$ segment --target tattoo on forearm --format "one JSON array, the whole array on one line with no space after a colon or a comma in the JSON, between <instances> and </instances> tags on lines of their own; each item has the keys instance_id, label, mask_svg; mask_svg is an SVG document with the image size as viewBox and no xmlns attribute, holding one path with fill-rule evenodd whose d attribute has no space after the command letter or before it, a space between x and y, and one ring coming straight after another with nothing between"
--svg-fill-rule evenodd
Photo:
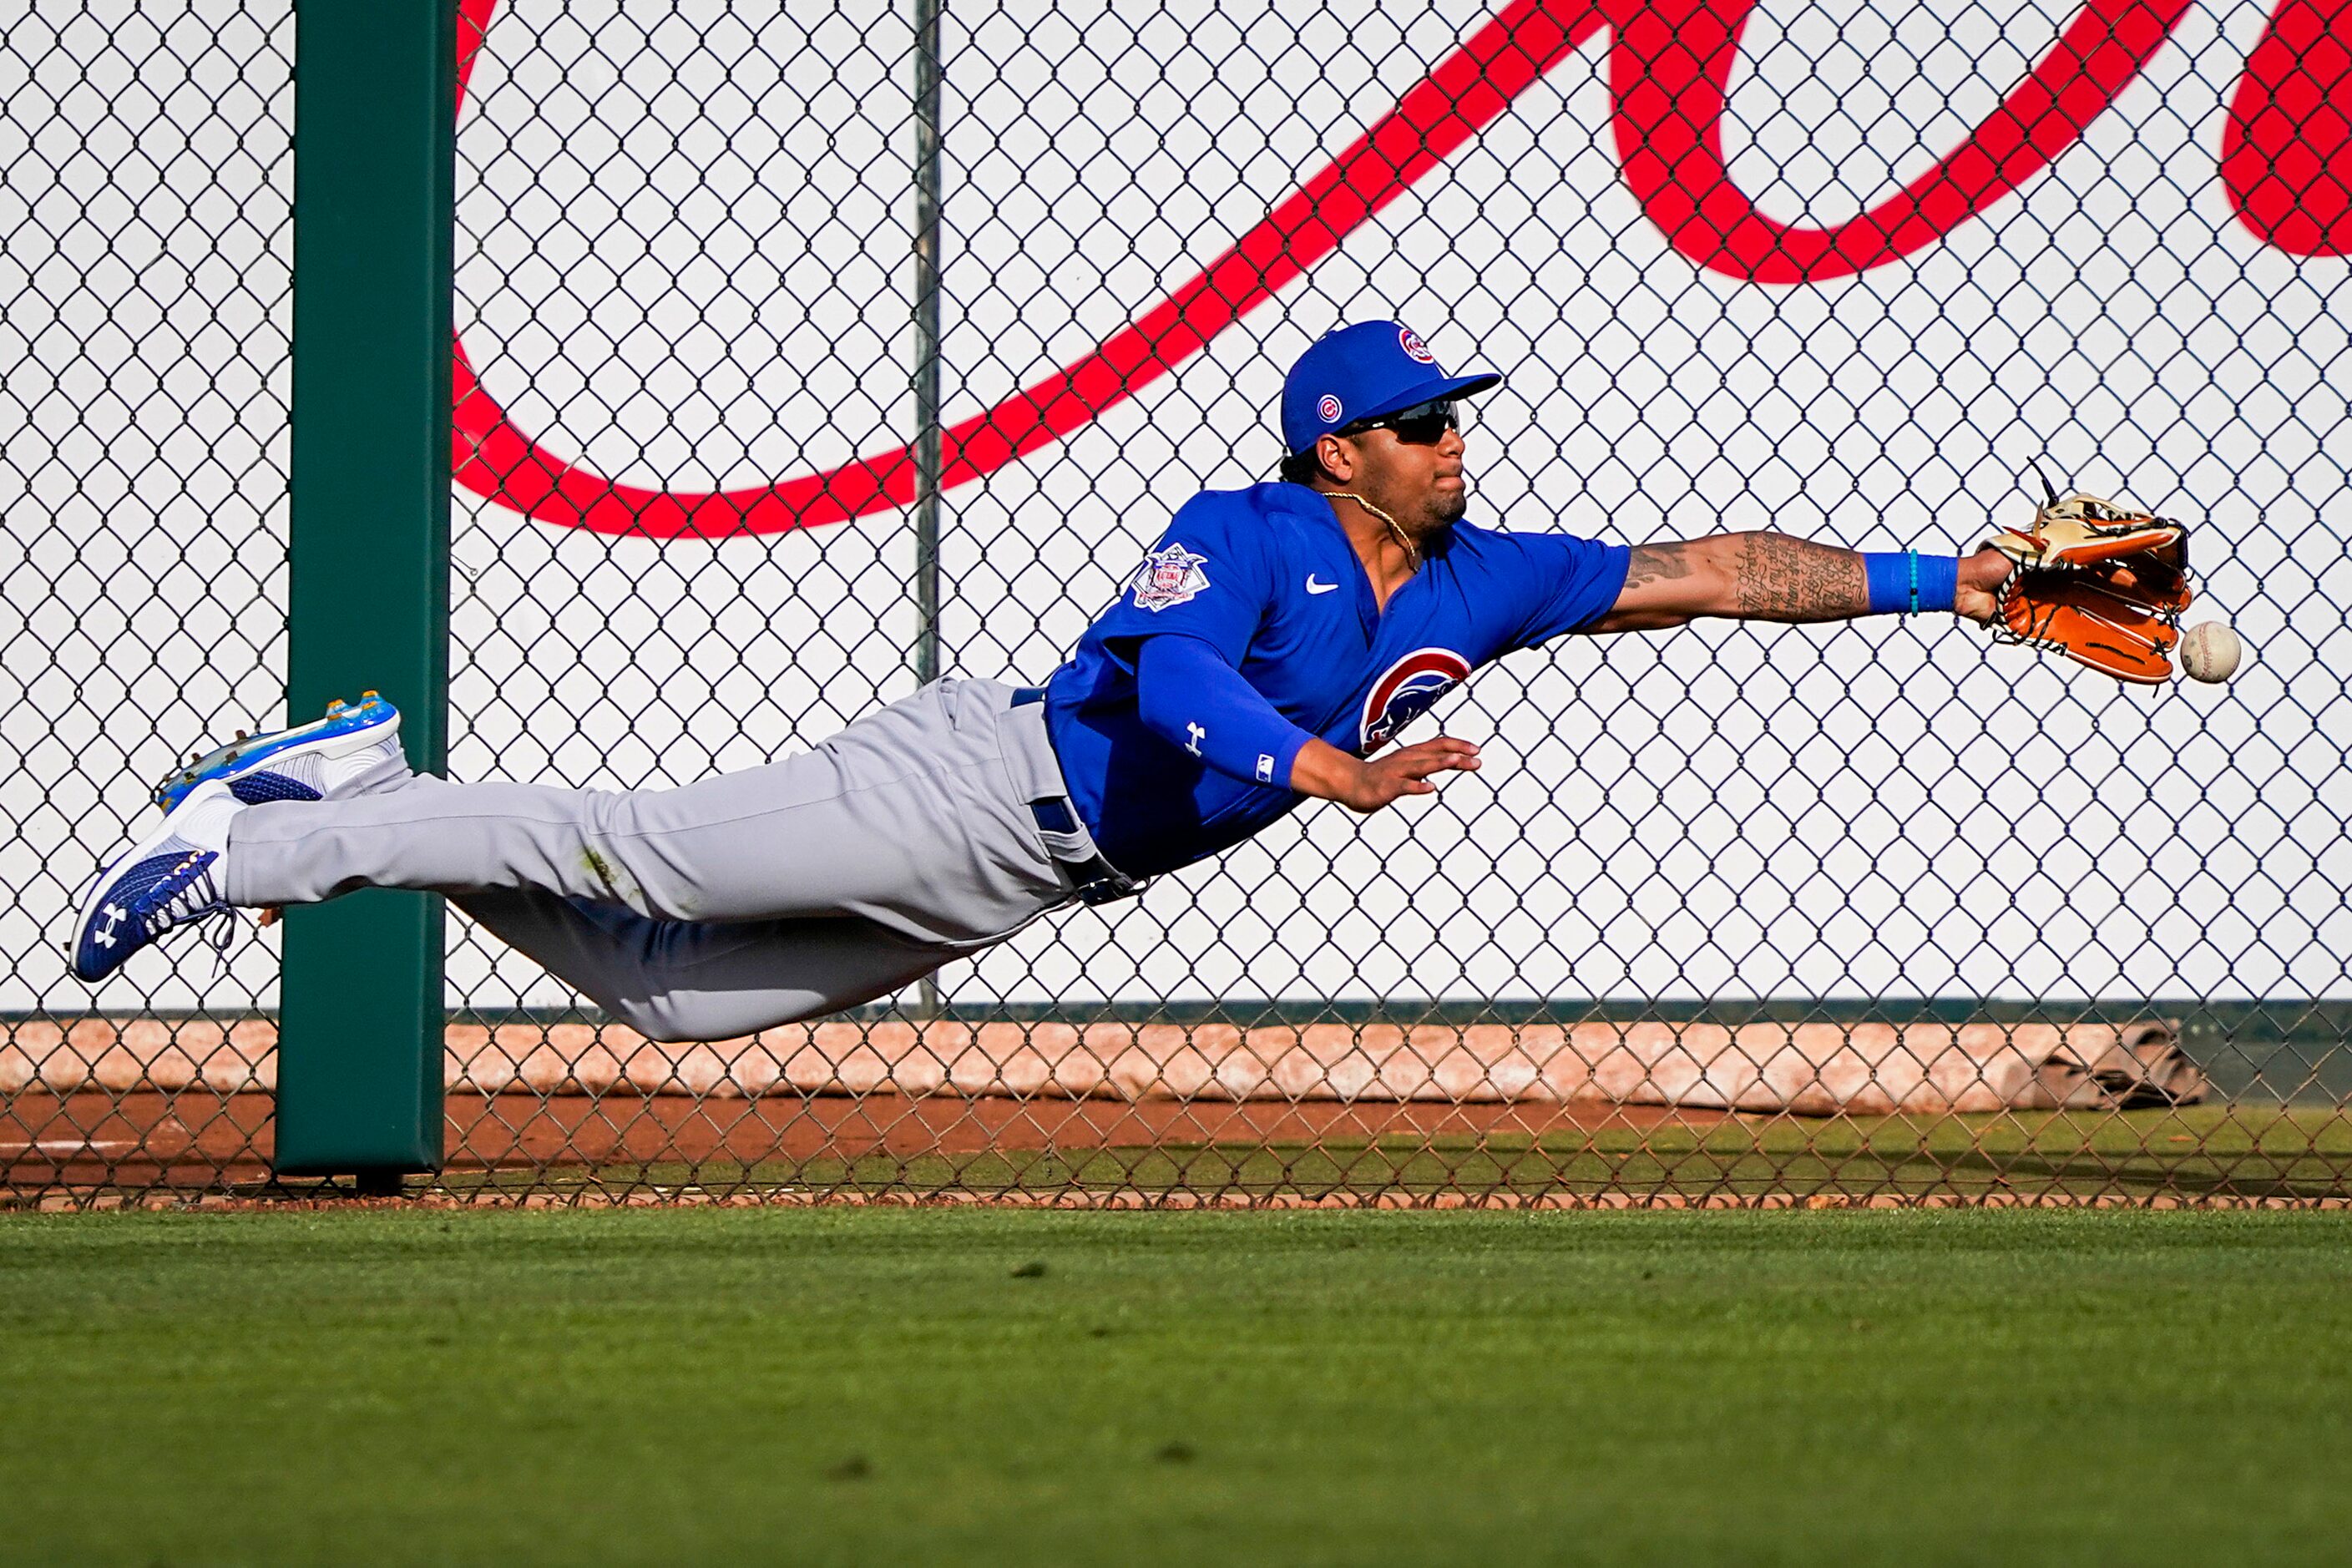
<instances>
[{"instance_id":1,"label":"tattoo on forearm","mask_svg":"<svg viewBox=\"0 0 2352 1568\"><path fill-rule=\"evenodd\" d=\"M1673 542L1668 543L1633 546L1630 553L1626 588L1635 588L1654 583L1688 577L1693 569L1687 556L1689 545L1686 542Z\"/></svg>"},{"instance_id":2,"label":"tattoo on forearm","mask_svg":"<svg viewBox=\"0 0 2352 1568\"><path fill-rule=\"evenodd\" d=\"M1790 622L1803 622L1846 618L1868 611L1867 584L1863 562L1856 552L1767 531L1742 535L1735 569L1739 615L1746 618Z\"/></svg>"}]
</instances>

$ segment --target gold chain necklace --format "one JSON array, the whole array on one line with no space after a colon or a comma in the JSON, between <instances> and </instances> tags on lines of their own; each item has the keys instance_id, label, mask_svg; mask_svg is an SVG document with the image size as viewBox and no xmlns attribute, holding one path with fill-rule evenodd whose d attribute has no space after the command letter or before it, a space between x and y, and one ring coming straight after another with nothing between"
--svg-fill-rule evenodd
<instances>
[{"instance_id":1,"label":"gold chain necklace","mask_svg":"<svg viewBox=\"0 0 2352 1568\"><path fill-rule=\"evenodd\" d=\"M1347 499L1354 501L1364 510L1383 522L1391 536L1407 555L1409 563L1417 570L1421 561L1420 550L1391 515L1354 492L1336 491L1325 493L1334 499Z\"/></svg>"}]
</instances>

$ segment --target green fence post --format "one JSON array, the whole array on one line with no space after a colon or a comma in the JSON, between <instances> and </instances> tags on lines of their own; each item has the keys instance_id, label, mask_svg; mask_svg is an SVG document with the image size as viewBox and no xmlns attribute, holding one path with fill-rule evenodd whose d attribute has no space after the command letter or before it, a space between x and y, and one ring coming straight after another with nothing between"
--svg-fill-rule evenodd
<instances>
[{"instance_id":1,"label":"green fence post","mask_svg":"<svg viewBox=\"0 0 2352 1568\"><path fill-rule=\"evenodd\" d=\"M296 21L289 705L294 721L316 716L329 699L374 688L400 707L409 762L437 773L445 763L447 654L456 0L297 0ZM443 909L436 895L374 890L288 911L274 1163L279 1174L356 1173L364 1191L395 1187L400 1173L437 1168L442 1150Z\"/></svg>"}]
</instances>

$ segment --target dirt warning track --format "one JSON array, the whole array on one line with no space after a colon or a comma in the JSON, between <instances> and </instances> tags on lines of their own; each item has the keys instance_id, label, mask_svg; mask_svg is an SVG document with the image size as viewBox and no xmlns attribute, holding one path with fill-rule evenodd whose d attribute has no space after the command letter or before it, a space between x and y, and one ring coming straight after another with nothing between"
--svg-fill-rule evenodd
<instances>
[{"instance_id":1,"label":"dirt warning track","mask_svg":"<svg viewBox=\"0 0 2352 1568\"><path fill-rule=\"evenodd\" d=\"M967 1156L1012 1152L1193 1148L1202 1145L1359 1145L1382 1139L1509 1134L1715 1124L1722 1116L1648 1108L1481 1103L1071 1100L893 1094L730 1097L515 1093L448 1098L445 1157L449 1173L657 1164L769 1166L884 1157ZM0 1184L17 1191L64 1186L214 1187L267 1183L272 1145L272 1094L140 1091L17 1094L0 1116Z\"/></svg>"}]
</instances>

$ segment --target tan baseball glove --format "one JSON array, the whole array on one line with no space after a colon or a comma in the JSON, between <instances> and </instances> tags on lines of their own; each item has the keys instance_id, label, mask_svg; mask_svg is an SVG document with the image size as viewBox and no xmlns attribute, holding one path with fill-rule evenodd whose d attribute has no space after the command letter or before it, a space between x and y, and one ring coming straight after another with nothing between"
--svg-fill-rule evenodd
<instances>
[{"instance_id":1,"label":"tan baseball glove","mask_svg":"<svg viewBox=\"0 0 2352 1568\"><path fill-rule=\"evenodd\" d=\"M2083 493L2061 500L2044 481L2046 498L2025 530L2004 530L1989 542L2016 563L1996 594L1995 638L2056 651L2123 681L2157 684L2173 677L2170 653L2179 637L2179 619L2192 597L2187 578L2186 525Z\"/></svg>"}]
</instances>

